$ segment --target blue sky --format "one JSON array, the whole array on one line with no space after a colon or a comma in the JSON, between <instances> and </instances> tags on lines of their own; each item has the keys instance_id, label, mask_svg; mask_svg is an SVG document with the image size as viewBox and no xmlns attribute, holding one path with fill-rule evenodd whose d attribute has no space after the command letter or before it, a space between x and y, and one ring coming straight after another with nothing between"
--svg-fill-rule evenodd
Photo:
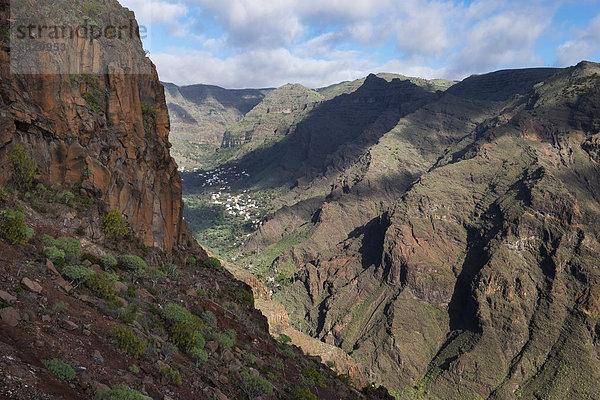
<instances>
[{"instance_id":1,"label":"blue sky","mask_svg":"<svg viewBox=\"0 0 600 400\"><path fill-rule=\"evenodd\" d=\"M390 72L419 77L458 80L475 73L483 73L499 69L539 66L569 66L583 60L600 61L600 1L534 0L429 1L419 0L121 0L122 4L135 11L140 23L149 28L150 36L143 42L158 69L161 80L182 85L200 83L217 85L229 88L276 87L288 83L300 83L309 87L320 87L345 80L361 78L372 72Z\"/></svg>"}]
</instances>

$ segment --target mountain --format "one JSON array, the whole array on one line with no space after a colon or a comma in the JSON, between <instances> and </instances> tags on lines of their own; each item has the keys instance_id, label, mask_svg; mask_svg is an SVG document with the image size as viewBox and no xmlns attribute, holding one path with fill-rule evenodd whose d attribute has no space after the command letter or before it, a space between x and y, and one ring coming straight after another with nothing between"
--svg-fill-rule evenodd
<instances>
[{"instance_id":1,"label":"mountain","mask_svg":"<svg viewBox=\"0 0 600 400\"><path fill-rule=\"evenodd\" d=\"M397 398L493 398L595 398L600 396L598 330L598 275L595 267L598 256L598 163L597 136L600 129L600 65L586 62L564 69L545 68L501 71L472 76L441 91L432 91L405 80L367 77L359 87L338 88L335 96L322 100L293 123L294 128L282 137L232 159L226 167L246 171L245 179L229 179L224 188L200 187L207 180L193 174L185 175L184 191L190 195L219 192L224 197L242 194L270 199L260 222L230 239L237 244L227 253L238 265L245 266L275 292L274 299L284 305L294 328L344 350L363 367L368 380L394 388ZM194 230L192 206L186 217Z\"/></svg>"},{"instance_id":2,"label":"mountain","mask_svg":"<svg viewBox=\"0 0 600 400\"><path fill-rule=\"evenodd\" d=\"M171 132L170 139L173 144L172 152L179 165L188 169L195 168L206 168L215 151L219 148L223 140L223 136L227 129L241 119L255 106L261 102L270 89L248 89L236 90L207 85L193 85L180 87L170 83L163 83L171 120Z\"/></svg>"},{"instance_id":3,"label":"mountain","mask_svg":"<svg viewBox=\"0 0 600 400\"><path fill-rule=\"evenodd\" d=\"M318 357L307 356L280 334L277 340L269 334L269 321L254 307L260 288L254 289L232 276L235 266L226 266L196 243L182 218L183 208L180 174L169 152L169 118L165 94L153 65L145 55L140 38L131 37L124 41L103 37L96 39L74 37L66 52L42 51L21 54L23 41L12 36L9 20L47 14L65 24L93 20L94 26L108 26L124 19L136 30L135 16L115 0L96 2L74 2L67 0L10 3L0 0L0 28L9 34L0 37L0 265L0 399L282 399L390 399L386 389L367 386L346 374L338 375ZM240 102L219 97L221 104L247 111L257 99ZM217 96L219 90L209 88L204 91L181 89L190 98ZM185 124L200 120L199 114L176 108L174 112Z\"/></svg>"}]
</instances>

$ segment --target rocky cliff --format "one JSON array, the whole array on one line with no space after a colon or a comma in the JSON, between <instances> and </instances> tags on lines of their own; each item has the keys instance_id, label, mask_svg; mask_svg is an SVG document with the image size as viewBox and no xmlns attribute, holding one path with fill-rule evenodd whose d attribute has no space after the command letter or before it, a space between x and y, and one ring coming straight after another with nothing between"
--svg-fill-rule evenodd
<instances>
[{"instance_id":1,"label":"rocky cliff","mask_svg":"<svg viewBox=\"0 0 600 400\"><path fill-rule=\"evenodd\" d=\"M21 58L17 73L11 72L11 54L7 38L3 36L0 53L2 63L0 157L0 183L6 183L10 176L8 157L9 150L14 143L22 143L38 164L36 179L48 186L59 186L83 191L100 200L106 210L119 209L145 244L169 250L180 243L183 205L181 199L181 184L176 165L169 155L169 118L163 89L154 67L141 50L141 41L134 36L132 45L118 41L110 44L120 46L114 52L120 59L101 64L101 46L90 46L89 39L76 37L70 42L73 65L65 72L62 65L47 52L32 52ZM115 1L107 1L99 18L135 21L133 13L123 8ZM9 4L5 0L2 4L3 29L8 29ZM90 226L84 227L91 236L102 234ZM21 11L26 12L28 7L37 7L32 4L23 4Z\"/></svg>"}]
</instances>

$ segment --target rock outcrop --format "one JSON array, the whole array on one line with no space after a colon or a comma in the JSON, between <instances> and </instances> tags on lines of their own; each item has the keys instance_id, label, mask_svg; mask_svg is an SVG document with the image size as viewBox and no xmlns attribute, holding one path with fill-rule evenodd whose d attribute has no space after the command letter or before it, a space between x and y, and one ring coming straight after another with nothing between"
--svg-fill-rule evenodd
<instances>
[{"instance_id":1,"label":"rock outcrop","mask_svg":"<svg viewBox=\"0 0 600 400\"><path fill-rule=\"evenodd\" d=\"M15 71L11 71L11 56L10 45L3 36L0 49L1 77L0 99L0 183L5 184L11 177L9 153L13 143L21 143L37 163L36 179L48 186L59 186L77 191L82 190L99 199L104 210L117 209L123 213L132 228L145 244L169 250L178 245L182 231L182 217L181 184L176 164L169 155L169 118L163 89L153 65L141 50L140 38L135 37L132 44L113 41L117 49L112 51L119 58L101 64L102 50L98 43L90 44L88 39L75 36L71 42L72 65L67 70L47 52L29 53ZM121 7L117 1L106 1L105 12L97 18L105 18L108 24L119 16L125 20L135 22L132 12ZM5 0L0 4L4 29L8 29L9 3ZM88 71L98 72L92 75L79 75ZM89 227L88 234L98 234Z\"/></svg>"}]
</instances>

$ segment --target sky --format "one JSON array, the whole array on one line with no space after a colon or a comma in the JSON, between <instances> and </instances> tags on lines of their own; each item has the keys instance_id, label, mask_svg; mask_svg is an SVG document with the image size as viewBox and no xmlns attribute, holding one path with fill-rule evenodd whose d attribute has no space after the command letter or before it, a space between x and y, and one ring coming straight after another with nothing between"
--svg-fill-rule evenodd
<instances>
[{"instance_id":1,"label":"sky","mask_svg":"<svg viewBox=\"0 0 600 400\"><path fill-rule=\"evenodd\" d=\"M180 85L209 84L230 88L254 88L277 87L287 83L298 83L313 88L323 87L334 83L361 78L371 73L387 72L430 79L436 78L460 80L470 75L508 68L573 65L582 60L600 61L600 0L483 0L479 1L423 0L120 0L123 5L135 11L139 23L148 29L149 35L143 42L163 81Z\"/></svg>"}]
</instances>

